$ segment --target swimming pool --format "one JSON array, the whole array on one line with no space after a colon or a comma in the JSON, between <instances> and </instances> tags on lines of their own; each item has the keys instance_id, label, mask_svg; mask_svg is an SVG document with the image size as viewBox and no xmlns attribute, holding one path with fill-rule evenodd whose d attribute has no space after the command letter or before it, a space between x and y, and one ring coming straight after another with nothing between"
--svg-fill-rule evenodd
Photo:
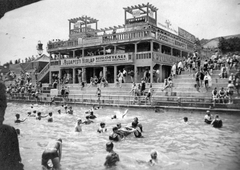
<instances>
[{"instance_id":1,"label":"swimming pool","mask_svg":"<svg viewBox=\"0 0 240 170\"><path fill-rule=\"evenodd\" d=\"M50 123L44 118L40 121L32 117L28 118L25 122L18 124L14 124L15 114L20 113L22 118L26 117L28 111L31 111L30 104L8 103L4 123L11 125L21 130L19 141L21 156L26 170L31 169L41 169L41 155L48 142L53 139L63 138L63 149L61 165L63 169L71 170L76 169L89 169L93 170L106 169L103 165L107 154L105 150L105 145L108 140L108 136L111 134L113 126L120 122L123 126L131 122L136 115L143 126L144 133L143 134L144 138L137 139L132 134L120 142L114 143L114 150L120 155L120 163L116 169L123 170L154 169L183 170L181 169L198 170L216 170L240 170L240 115L234 114L219 114L223 121L223 128L216 129L204 123L203 120L205 113L184 113L164 112L156 113L152 110L142 109L129 109L127 116L123 119L112 120L111 115L123 113L126 109L115 107L106 107L96 112L97 118L94 124L87 125L83 125L83 131L78 133L73 130L78 117L84 118L87 115L83 112L90 108L86 106L73 106L74 115L70 115L64 114L58 115L57 111L61 106L35 105L34 109L46 113L52 111L54 115L54 122ZM153 149L158 151L159 165L153 166L149 166L144 163L139 163L139 161L148 161L150 158L150 153ZM96 133L101 121L105 122L108 129L107 133L102 134ZM186 115L189 119L189 124L182 123L182 119Z\"/></svg>"}]
</instances>

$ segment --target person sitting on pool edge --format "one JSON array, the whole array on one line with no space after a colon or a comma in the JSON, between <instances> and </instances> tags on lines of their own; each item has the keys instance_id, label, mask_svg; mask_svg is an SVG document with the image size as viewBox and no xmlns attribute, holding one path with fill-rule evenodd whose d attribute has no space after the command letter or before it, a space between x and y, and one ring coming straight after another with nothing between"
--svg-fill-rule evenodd
<instances>
[{"instance_id":1,"label":"person sitting on pool edge","mask_svg":"<svg viewBox=\"0 0 240 170\"><path fill-rule=\"evenodd\" d=\"M49 115L48 122L53 122L52 114L53 116L52 112L49 112L48 117Z\"/></svg>"},{"instance_id":2,"label":"person sitting on pool edge","mask_svg":"<svg viewBox=\"0 0 240 170\"><path fill-rule=\"evenodd\" d=\"M62 139L58 139L57 141L53 141L49 142L42 155L42 159L41 163L44 169L47 169L54 168L54 170L59 170L60 168L60 163L62 155ZM53 167L51 167L48 165L48 161L51 160L53 165Z\"/></svg>"},{"instance_id":3,"label":"person sitting on pool edge","mask_svg":"<svg viewBox=\"0 0 240 170\"><path fill-rule=\"evenodd\" d=\"M24 122L27 118L20 120L20 114L17 114L15 115L16 117L15 123L19 123Z\"/></svg>"},{"instance_id":4,"label":"person sitting on pool edge","mask_svg":"<svg viewBox=\"0 0 240 170\"><path fill-rule=\"evenodd\" d=\"M38 111L36 118L37 120L41 120L41 118L43 118L48 117L47 113L46 115L40 115L43 113L39 112Z\"/></svg>"},{"instance_id":5,"label":"person sitting on pool edge","mask_svg":"<svg viewBox=\"0 0 240 170\"><path fill-rule=\"evenodd\" d=\"M113 127L112 129L113 133L109 136L109 140L117 141L121 141L119 140L123 139L124 136L118 133L118 128L117 127Z\"/></svg>"},{"instance_id":6,"label":"person sitting on pool edge","mask_svg":"<svg viewBox=\"0 0 240 170\"><path fill-rule=\"evenodd\" d=\"M82 130L82 125L81 127L82 121L80 118L77 120L77 123L75 127L75 132L81 132Z\"/></svg>"},{"instance_id":7,"label":"person sitting on pool edge","mask_svg":"<svg viewBox=\"0 0 240 170\"><path fill-rule=\"evenodd\" d=\"M17 134L17 130L13 127L5 124L3 124L4 120L4 117L7 106L6 92L6 88L4 83L0 82L0 151L0 169L5 170L23 170L25 166L21 163L21 159L19 147L19 143Z\"/></svg>"},{"instance_id":8,"label":"person sitting on pool edge","mask_svg":"<svg viewBox=\"0 0 240 170\"><path fill-rule=\"evenodd\" d=\"M106 160L104 164L105 167L110 168L117 165L115 164L120 161L119 156L113 149L114 145L112 142L108 142L106 145L106 151L110 153L106 156Z\"/></svg>"},{"instance_id":9,"label":"person sitting on pool edge","mask_svg":"<svg viewBox=\"0 0 240 170\"><path fill-rule=\"evenodd\" d=\"M211 116L209 109L208 111L207 109L206 114L204 118L204 122L208 124L211 124L212 120L212 114Z\"/></svg>"},{"instance_id":10,"label":"person sitting on pool edge","mask_svg":"<svg viewBox=\"0 0 240 170\"><path fill-rule=\"evenodd\" d=\"M105 124L106 123L102 122L101 121L100 126L97 131L98 132L100 133L107 132L107 127L106 129Z\"/></svg>"},{"instance_id":11,"label":"person sitting on pool edge","mask_svg":"<svg viewBox=\"0 0 240 170\"><path fill-rule=\"evenodd\" d=\"M215 115L215 119L211 122L212 126L216 128L221 128L223 124L221 119L220 119L218 115Z\"/></svg>"}]
</instances>

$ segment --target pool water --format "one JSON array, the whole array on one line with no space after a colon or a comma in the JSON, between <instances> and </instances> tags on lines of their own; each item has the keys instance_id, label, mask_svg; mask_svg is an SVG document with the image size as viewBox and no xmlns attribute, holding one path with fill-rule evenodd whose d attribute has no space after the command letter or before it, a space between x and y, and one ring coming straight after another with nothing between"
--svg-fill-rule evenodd
<instances>
[{"instance_id":1,"label":"pool water","mask_svg":"<svg viewBox=\"0 0 240 170\"><path fill-rule=\"evenodd\" d=\"M112 132L112 127L120 122L123 126L131 123L133 118L137 116L140 122L143 126L143 134L144 138L135 138L132 134L120 142L114 142L114 150L119 154L120 162L114 169L124 170L153 169L182 170L240 170L240 115L234 114L219 114L223 121L223 127L219 130L208 125L203 122L204 113L163 112L156 113L152 110L130 108L125 118L121 119L112 120L111 116L115 114L119 115L125 111L125 108L111 107L104 108L96 112L97 118L93 124L87 125L83 125L83 132L74 132L74 127L78 118L84 119L85 115L84 111L91 107L85 106L73 106L74 115L61 114L57 114L57 110L62 106L34 105L34 109L44 113L53 112L53 123L48 123L46 117L39 121L32 117L28 118L25 122L18 124L14 123L16 113L20 113L22 118L27 117L27 112L31 111L30 104L8 103L4 123L11 125L21 130L19 137L19 141L21 156L26 170L30 169L41 170L41 156L44 149L49 141L59 138L63 139L62 169L70 170L89 169L93 170L106 169L103 165L107 154L105 150L105 145L108 141L108 137ZM150 166L146 163L150 158L150 154L152 150L158 151L159 164L154 166ZM102 134L96 133L101 121L104 121L108 129L107 133ZM182 120L186 115L190 122L186 125Z\"/></svg>"}]
</instances>

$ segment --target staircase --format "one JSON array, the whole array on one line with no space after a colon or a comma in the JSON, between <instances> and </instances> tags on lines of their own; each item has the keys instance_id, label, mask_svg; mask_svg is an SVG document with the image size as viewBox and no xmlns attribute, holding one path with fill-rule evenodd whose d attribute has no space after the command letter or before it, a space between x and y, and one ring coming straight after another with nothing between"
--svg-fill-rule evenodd
<instances>
[{"instance_id":1,"label":"staircase","mask_svg":"<svg viewBox=\"0 0 240 170\"><path fill-rule=\"evenodd\" d=\"M47 83L49 76L50 63L49 63L38 73L37 78L38 76L38 81L45 82L46 81Z\"/></svg>"}]
</instances>

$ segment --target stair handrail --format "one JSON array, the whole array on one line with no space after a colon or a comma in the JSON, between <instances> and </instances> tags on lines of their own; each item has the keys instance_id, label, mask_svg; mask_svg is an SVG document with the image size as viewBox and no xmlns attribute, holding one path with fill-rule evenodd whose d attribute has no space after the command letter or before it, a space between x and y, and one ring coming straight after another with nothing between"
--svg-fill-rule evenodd
<instances>
[{"instance_id":1,"label":"stair handrail","mask_svg":"<svg viewBox=\"0 0 240 170\"><path fill-rule=\"evenodd\" d=\"M38 80L41 80L46 73L49 69L50 67L50 63L48 63L38 74Z\"/></svg>"}]
</instances>

